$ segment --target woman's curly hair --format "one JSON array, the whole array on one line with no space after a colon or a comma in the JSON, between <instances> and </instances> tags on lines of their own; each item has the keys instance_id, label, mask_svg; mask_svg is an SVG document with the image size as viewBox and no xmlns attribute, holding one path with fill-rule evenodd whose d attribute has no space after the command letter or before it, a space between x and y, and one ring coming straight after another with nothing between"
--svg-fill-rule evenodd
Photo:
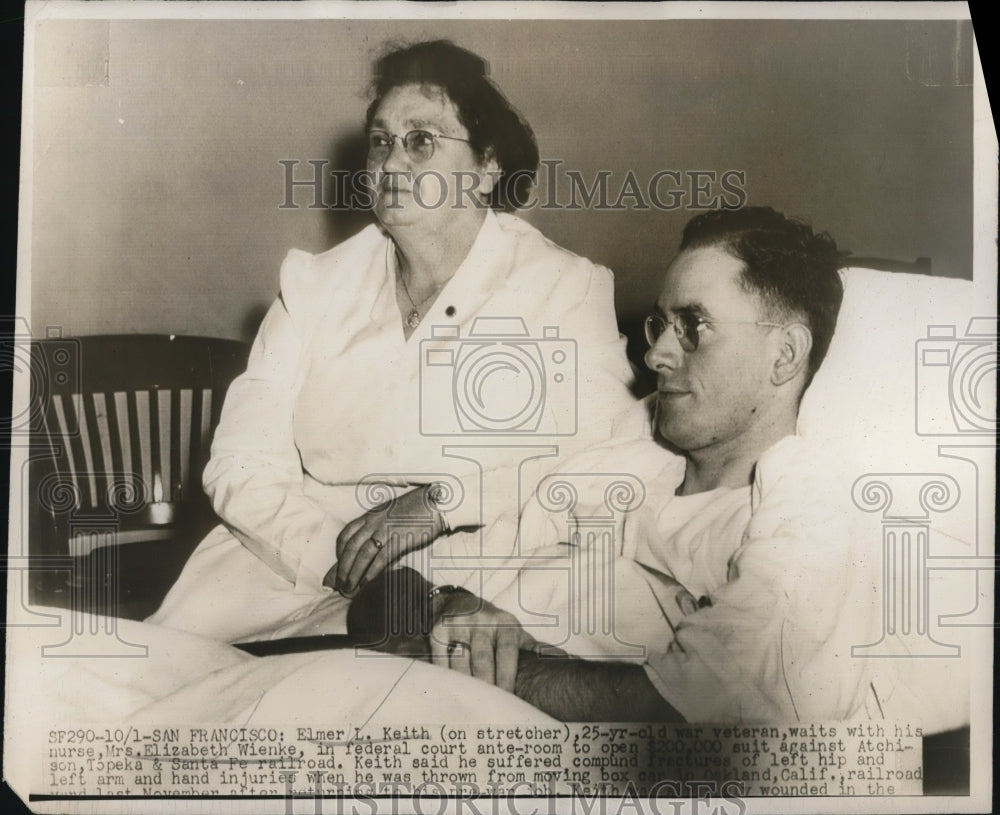
<instances>
[{"instance_id":1,"label":"woman's curly hair","mask_svg":"<svg viewBox=\"0 0 1000 815\"><path fill-rule=\"evenodd\" d=\"M515 209L527 203L530 189L535 181L539 158L538 148L532 129L489 77L488 64L483 58L445 39L392 48L375 62L372 86L372 101L367 109L366 128L370 125L385 95L392 89L403 85L414 84L439 87L455 105L460 121L468 129L470 145L481 161L490 155L499 165L500 173L489 200L490 206L497 209Z\"/></svg>"}]
</instances>

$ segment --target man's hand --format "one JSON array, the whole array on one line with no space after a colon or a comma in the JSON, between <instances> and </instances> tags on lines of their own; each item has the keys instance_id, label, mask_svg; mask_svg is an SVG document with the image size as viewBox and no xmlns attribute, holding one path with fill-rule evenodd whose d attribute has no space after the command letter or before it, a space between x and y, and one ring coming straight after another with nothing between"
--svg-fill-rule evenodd
<instances>
[{"instance_id":1,"label":"man's hand","mask_svg":"<svg viewBox=\"0 0 1000 815\"><path fill-rule=\"evenodd\" d=\"M326 574L323 584L340 591L345 597L353 597L361 587L405 554L428 545L444 531L444 521L440 513L432 508L427 493L432 485L424 485L381 505L348 523L338 537L336 546L337 562Z\"/></svg>"},{"instance_id":2,"label":"man's hand","mask_svg":"<svg viewBox=\"0 0 1000 815\"><path fill-rule=\"evenodd\" d=\"M538 644L522 627L514 616L467 591L460 590L435 597L434 624L430 638L432 662L437 665L450 668L475 677L514 693L520 649L533 650Z\"/></svg>"}]
</instances>

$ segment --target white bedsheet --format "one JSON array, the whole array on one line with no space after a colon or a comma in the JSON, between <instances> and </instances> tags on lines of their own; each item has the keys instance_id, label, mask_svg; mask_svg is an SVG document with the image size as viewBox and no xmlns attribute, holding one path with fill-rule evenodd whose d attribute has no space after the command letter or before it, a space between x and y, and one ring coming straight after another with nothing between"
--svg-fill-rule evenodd
<instances>
[{"instance_id":1,"label":"white bedsheet","mask_svg":"<svg viewBox=\"0 0 1000 815\"><path fill-rule=\"evenodd\" d=\"M340 723L362 726L407 723L549 722L553 720L514 696L478 680L422 662L353 649L254 658L233 647L195 635L135 621L102 619L55 609L39 609L63 618L62 626L9 628L7 694L19 702L9 713L23 725L37 729L42 719L67 725L90 722L115 727L122 723L257 724Z\"/></svg>"}]
</instances>

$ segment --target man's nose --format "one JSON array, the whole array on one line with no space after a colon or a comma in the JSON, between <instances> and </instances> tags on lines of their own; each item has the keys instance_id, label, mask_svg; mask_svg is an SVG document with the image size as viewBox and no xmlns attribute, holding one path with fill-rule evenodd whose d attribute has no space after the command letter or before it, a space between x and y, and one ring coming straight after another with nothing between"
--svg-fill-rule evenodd
<instances>
[{"instance_id":1,"label":"man's nose","mask_svg":"<svg viewBox=\"0 0 1000 815\"><path fill-rule=\"evenodd\" d=\"M668 327L651 347L647 351L644 357L645 364L653 372L676 369L679 365L681 360L682 350L674 330Z\"/></svg>"}]
</instances>

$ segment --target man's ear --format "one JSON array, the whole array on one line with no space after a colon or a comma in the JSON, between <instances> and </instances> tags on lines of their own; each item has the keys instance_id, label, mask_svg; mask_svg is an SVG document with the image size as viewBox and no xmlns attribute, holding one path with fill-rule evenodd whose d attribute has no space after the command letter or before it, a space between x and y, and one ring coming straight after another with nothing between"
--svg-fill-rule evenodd
<instances>
[{"instance_id":1,"label":"man's ear","mask_svg":"<svg viewBox=\"0 0 1000 815\"><path fill-rule=\"evenodd\" d=\"M771 378L772 383L780 386L792 380L800 373L807 369L812 343L812 337L810 329L804 323L793 323L783 328L780 337L779 354L773 366Z\"/></svg>"},{"instance_id":2,"label":"man's ear","mask_svg":"<svg viewBox=\"0 0 1000 815\"><path fill-rule=\"evenodd\" d=\"M492 147L488 147L486 151L481 168L481 179L476 191L486 198L490 195L494 188L501 174L501 170Z\"/></svg>"}]
</instances>

